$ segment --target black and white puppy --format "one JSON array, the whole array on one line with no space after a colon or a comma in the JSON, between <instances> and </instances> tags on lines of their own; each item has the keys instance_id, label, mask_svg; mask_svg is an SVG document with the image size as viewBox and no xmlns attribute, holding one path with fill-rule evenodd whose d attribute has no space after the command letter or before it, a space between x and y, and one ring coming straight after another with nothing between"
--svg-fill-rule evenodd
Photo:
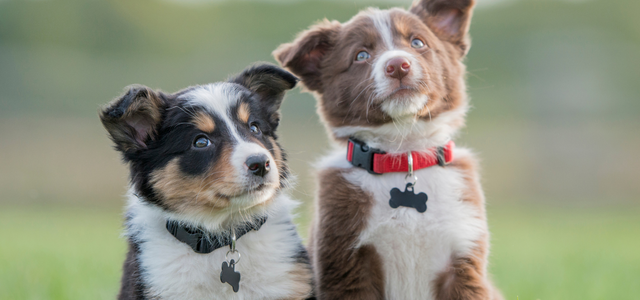
<instances>
[{"instance_id":1,"label":"black and white puppy","mask_svg":"<svg viewBox=\"0 0 640 300\"><path fill-rule=\"evenodd\" d=\"M133 86L122 96L107 105L100 113L101 121L130 169L131 186L126 214L126 234L130 246L125 263L119 299L305 299L311 294L312 275L306 252L291 220L291 211L297 203L283 193L289 173L283 152L276 140L275 132L280 119L279 108L285 93L296 85L297 77L273 65L258 65L247 69L229 81L191 87L174 94L167 94L141 86Z\"/></svg>"}]
</instances>

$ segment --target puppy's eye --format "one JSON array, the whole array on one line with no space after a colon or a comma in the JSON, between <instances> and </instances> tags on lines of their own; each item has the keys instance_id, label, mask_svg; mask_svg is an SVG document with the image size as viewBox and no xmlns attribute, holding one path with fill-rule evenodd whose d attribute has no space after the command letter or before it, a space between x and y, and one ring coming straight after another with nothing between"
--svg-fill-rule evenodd
<instances>
[{"instance_id":1,"label":"puppy's eye","mask_svg":"<svg viewBox=\"0 0 640 300\"><path fill-rule=\"evenodd\" d=\"M416 38L411 41L411 45L413 48L417 48L417 49L421 48L425 46L423 41L419 39Z\"/></svg>"},{"instance_id":2,"label":"puppy's eye","mask_svg":"<svg viewBox=\"0 0 640 300\"><path fill-rule=\"evenodd\" d=\"M251 123L250 128L250 129L252 133L256 134L256 135L261 133L261 131L259 127L256 123Z\"/></svg>"},{"instance_id":3,"label":"puppy's eye","mask_svg":"<svg viewBox=\"0 0 640 300\"><path fill-rule=\"evenodd\" d=\"M211 142L208 138L204 137L199 137L194 141L193 146L196 148L203 148L207 147L211 145Z\"/></svg>"},{"instance_id":4,"label":"puppy's eye","mask_svg":"<svg viewBox=\"0 0 640 300\"><path fill-rule=\"evenodd\" d=\"M369 53L365 51L361 51L357 53L355 60L358 61L364 61L370 58L371 57Z\"/></svg>"}]
</instances>

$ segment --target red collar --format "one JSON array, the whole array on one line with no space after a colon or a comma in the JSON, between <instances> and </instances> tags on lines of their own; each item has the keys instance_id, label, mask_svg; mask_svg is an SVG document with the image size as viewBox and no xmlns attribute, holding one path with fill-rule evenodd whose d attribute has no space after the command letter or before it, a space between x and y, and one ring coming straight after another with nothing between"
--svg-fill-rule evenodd
<instances>
[{"instance_id":1,"label":"red collar","mask_svg":"<svg viewBox=\"0 0 640 300\"><path fill-rule=\"evenodd\" d=\"M373 174L381 174L395 172L408 172L408 158L407 153L400 154L398 153L387 153L379 149L371 148L363 142L350 138L348 142L347 160L353 165L364 169ZM418 152L414 151L411 152L413 160L413 169L417 170L437 165L443 166L449 163L453 160L453 149L455 145L453 141L449 141L444 147L436 147L423 151Z\"/></svg>"}]
</instances>

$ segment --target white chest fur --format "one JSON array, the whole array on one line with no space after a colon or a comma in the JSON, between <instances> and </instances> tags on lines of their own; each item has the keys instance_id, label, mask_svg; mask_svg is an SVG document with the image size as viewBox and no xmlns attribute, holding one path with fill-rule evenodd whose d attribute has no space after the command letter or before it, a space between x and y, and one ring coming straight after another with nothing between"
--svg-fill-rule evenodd
<instances>
[{"instance_id":1,"label":"white chest fur","mask_svg":"<svg viewBox=\"0 0 640 300\"><path fill-rule=\"evenodd\" d=\"M159 299L279 299L291 297L292 272L294 265L295 255L299 249L300 241L297 235L292 234L293 226L290 221L289 210L295 203L286 196L280 196L273 204L279 206L259 231L252 231L238 239L237 248L242 256L235 270L241 273L240 289L238 293L234 293L230 285L220 282L221 265L229 248L224 247L207 254L197 254L187 245L174 238L165 228L166 218L159 209L145 204L136 198L131 199L128 212L133 218L128 222L130 230L129 235L135 236L140 245L139 261L145 284L153 295L157 295Z\"/></svg>"},{"instance_id":2,"label":"white chest fur","mask_svg":"<svg viewBox=\"0 0 640 300\"><path fill-rule=\"evenodd\" d=\"M374 203L367 221L367 225L359 238L359 245L373 245L382 259L385 278L386 299L433 299L432 290L432 282L447 266L452 255L467 255L474 245L488 229L479 209L461 200L465 182L462 174L456 169L436 166L416 171L418 179L415 188L415 193L425 192L428 196L426 213L420 213L414 208L401 207L394 209L389 206L390 190L397 187L403 191L406 184L404 173L390 173L382 175L372 175L361 169L354 169L345 176L348 181L374 196ZM339 150L321 163L321 167L330 167L353 168L346 160L343 150ZM466 154L466 149L456 149L456 155Z\"/></svg>"}]
</instances>

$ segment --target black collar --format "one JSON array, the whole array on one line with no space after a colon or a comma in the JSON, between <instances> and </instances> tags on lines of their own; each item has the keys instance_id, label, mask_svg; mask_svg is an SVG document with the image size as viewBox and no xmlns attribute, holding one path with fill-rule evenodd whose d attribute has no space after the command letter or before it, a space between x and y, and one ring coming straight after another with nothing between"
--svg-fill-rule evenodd
<instances>
[{"instance_id":1,"label":"black collar","mask_svg":"<svg viewBox=\"0 0 640 300\"><path fill-rule=\"evenodd\" d=\"M229 233L224 235L216 234L212 234L207 232L201 228L197 228L186 226L177 221L168 220L166 223L167 230L178 240L190 246L196 253L206 254L220 248L231 244L231 234ZM257 218L254 222L247 222L235 228L236 239L253 230L259 230L267 220L266 216Z\"/></svg>"}]
</instances>

